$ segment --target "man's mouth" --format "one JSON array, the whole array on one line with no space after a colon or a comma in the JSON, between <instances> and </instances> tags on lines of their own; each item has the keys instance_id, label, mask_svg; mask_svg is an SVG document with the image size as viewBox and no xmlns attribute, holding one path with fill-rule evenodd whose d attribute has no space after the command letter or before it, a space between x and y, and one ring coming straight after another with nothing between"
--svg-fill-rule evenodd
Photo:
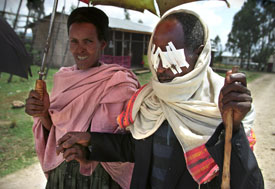
<instances>
[{"instance_id":1,"label":"man's mouth","mask_svg":"<svg viewBox=\"0 0 275 189\"><path fill-rule=\"evenodd\" d=\"M162 76L157 76L159 81L162 83L170 82L172 79L168 77Z\"/></svg>"}]
</instances>

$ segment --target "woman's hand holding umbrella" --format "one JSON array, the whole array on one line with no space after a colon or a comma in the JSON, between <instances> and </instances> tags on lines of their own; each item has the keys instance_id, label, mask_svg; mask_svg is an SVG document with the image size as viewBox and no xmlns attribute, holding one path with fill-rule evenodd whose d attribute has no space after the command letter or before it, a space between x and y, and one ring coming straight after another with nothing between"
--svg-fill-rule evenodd
<instances>
[{"instance_id":1,"label":"woman's hand holding umbrella","mask_svg":"<svg viewBox=\"0 0 275 189\"><path fill-rule=\"evenodd\" d=\"M26 100L25 112L29 115L35 117L39 117L44 127L48 130L50 130L52 123L48 110L50 105L49 95L46 88L46 83L42 80L41 79L42 91L42 99L40 93L35 90L31 90L29 94L29 96Z\"/></svg>"}]
</instances>

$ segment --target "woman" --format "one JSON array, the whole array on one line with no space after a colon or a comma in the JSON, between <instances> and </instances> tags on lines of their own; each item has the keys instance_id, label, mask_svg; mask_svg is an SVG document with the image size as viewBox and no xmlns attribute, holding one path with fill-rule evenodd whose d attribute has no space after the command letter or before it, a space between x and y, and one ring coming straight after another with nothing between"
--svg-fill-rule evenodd
<instances>
[{"instance_id":1,"label":"woman","mask_svg":"<svg viewBox=\"0 0 275 189\"><path fill-rule=\"evenodd\" d=\"M116 65L107 65L99 61L101 53L107 44L108 34L108 18L105 13L98 9L93 7L82 7L74 10L69 17L67 24L70 43L70 50L77 64L71 67L61 68L54 76L54 84L50 99L44 83L44 97L43 101L39 101L39 94L35 91L31 91L26 102L26 113L34 117L34 122L33 129L37 154L43 170L48 177L47 188L123 188L129 188L132 173L133 165L129 163L108 163L90 162L84 166L80 166L76 161L68 162L64 161L62 155L56 155L55 150L56 142L66 133L70 131L90 131L115 133L124 131L119 129L116 120L117 115L119 114L128 100L139 86L139 84L134 74L127 69Z\"/></svg>"}]
</instances>

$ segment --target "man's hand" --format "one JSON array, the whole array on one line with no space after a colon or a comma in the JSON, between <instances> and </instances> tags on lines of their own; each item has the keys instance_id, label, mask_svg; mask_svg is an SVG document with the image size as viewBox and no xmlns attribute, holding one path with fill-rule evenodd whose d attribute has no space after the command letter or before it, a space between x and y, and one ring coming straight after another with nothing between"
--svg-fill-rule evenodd
<instances>
[{"instance_id":1,"label":"man's hand","mask_svg":"<svg viewBox=\"0 0 275 189\"><path fill-rule=\"evenodd\" d=\"M81 146L87 147L89 145L91 137L90 133L86 132L71 132L67 133L62 137L58 140L56 149L56 153L59 154L60 152L62 153L66 151L66 149L73 147L76 144L83 145Z\"/></svg>"},{"instance_id":2,"label":"man's hand","mask_svg":"<svg viewBox=\"0 0 275 189\"><path fill-rule=\"evenodd\" d=\"M233 130L235 131L239 130L241 121L251 109L252 99L250 91L247 88L246 76L242 73L234 73L233 74L231 70L227 72L225 80L225 84L221 90L219 98L219 107L222 117L224 124L226 121L225 116L229 109L233 109Z\"/></svg>"}]
</instances>

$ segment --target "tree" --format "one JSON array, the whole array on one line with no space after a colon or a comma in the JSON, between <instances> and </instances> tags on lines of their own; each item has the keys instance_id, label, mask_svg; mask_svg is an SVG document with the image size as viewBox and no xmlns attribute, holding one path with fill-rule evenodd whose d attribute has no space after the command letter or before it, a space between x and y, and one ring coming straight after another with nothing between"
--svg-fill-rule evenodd
<instances>
[{"instance_id":1,"label":"tree","mask_svg":"<svg viewBox=\"0 0 275 189\"><path fill-rule=\"evenodd\" d=\"M138 21L138 23L143 24L143 22L140 18Z\"/></svg>"},{"instance_id":2,"label":"tree","mask_svg":"<svg viewBox=\"0 0 275 189\"><path fill-rule=\"evenodd\" d=\"M228 36L228 40L226 46L227 49L231 52L236 55L237 54L241 57L242 61L240 66L243 68L244 62L243 60L247 59L247 68L249 71L249 64L252 56L255 54L257 43L260 37L260 27L259 29L260 21L259 14L260 14L259 10L258 10L256 2L253 0L247 0L249 1L245 2L242 8L234 17L232 29Z\"/></svg>"},{"instance_id":3,"label":"tree","mask_svg":"<svg viewBox=\"0 0 275 189\"><path fill-rule=\"evenodd\" d=\"M5 0L4 3L2 15L3 18L5 18L5 14L7 2L7 0Z\"/></svg>"},{"instance_id":4,"label":"tree","mask_svg":"<svg viewBox=\"0 0 275 189\"><path fill-rule=\"evenodd\" d=\"M44 7L44 1L46 0L28 0L27 5L29 12L29 14L33 16L33 22L34 22L40 19L42 17L40 16L45 16ZM30 52L33 57L33 52L32 54L33 48L33 44L36 38L36 30L33 30L32 37L32 41L30 47ZM25 28L26 31L28 29L26 28ZM27 27L27 23L26 26Z\"/></svg>"},{"instance_id":5,"label":"tree","mask_svg":"<svg viewBox=\"0 0 275 189\"><path fill-rule=\"evenodd\" d=\"M275 3L269 2L264 3L258 5L261 14L259 15L260 19L260 26L259 24L260 32L260 37L257 50L253 58L253 61L258 62L259 62L259 65L258 70L262 70L264 68L268 61L269 58L273 53L274 55L275 47Z\"/></svg>"},{"instance_id":6,"label":"tree","mask_svg":"<svg viewBox=\"0 0 275 189\"><path fill-rule=\"evenodd\" d=\"M211 40L212 43L215 51L215 55L214 58L215 62L221 62L222 60L223 47L222 46L220 37L217 35L214 40Z\"/></svg>"},{"instance_id":7,"label":"tree","mask_svg":"<svg viewBox=\"0 0 275 189\"><path fill-rule=\"evenodd\" d=\"M127 9L124 8L125 21L126 20L130 20L130 15Z\"/></svg>"},{"instance_id":8,"label":"tree","mask_svg":"<svg viewBox=\"0 0 275 189\"><path fill-rule=\"evenodd\" d=\"M44 1L46 0L27 0L27 6L29 11L31 11L33 16L34 16L35 20L36 20L40 19L41 16L45 16L44 7Z\"/></svg>"}]
</instances>

